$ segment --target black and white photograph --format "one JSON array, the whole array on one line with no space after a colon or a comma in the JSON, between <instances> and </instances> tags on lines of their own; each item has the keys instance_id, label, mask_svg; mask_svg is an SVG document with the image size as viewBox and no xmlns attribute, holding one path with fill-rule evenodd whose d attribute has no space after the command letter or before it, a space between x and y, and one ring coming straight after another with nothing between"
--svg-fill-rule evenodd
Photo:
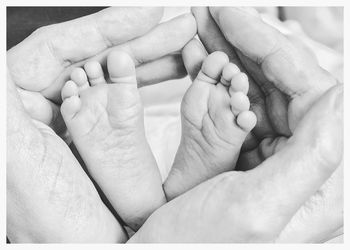
<instances>
[{"instance_id":1,"label":"black and white photograph","mask_svg":"<svg viewBox=\"0 0 350 250\"><path fill-rule=\"evenodd\" d=\"M344 245L344 123L344 54L345 6L296 6L287 5L259 6L228 6L211 4L179 6L142 6L101 6L13 5L8 0L4 10L6 15L6 70L4 74L6 97L5 125L6 131L6 148L4 152L4 179L6 183L2 202L6 208L2 224L5 229L3 243L7 248L17 244L61 243L102 244L165 243L275 243L304 243Z\"/></svg>"}]
</instances>

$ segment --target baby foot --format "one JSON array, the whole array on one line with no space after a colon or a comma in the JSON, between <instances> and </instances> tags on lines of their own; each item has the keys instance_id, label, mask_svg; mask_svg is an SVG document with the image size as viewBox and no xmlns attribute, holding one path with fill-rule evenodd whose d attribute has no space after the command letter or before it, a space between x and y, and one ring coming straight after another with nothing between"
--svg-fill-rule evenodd
<instances>
[{"instance_id":1,"label":"baby foot","mask_svg":"<svg viewBox=\"0 0 350 250\"><path fill-rule=\"evenodd\" d=\"M247 94L249 86L247 76L239 71L237 66L229 62L227 55L222 52L214 52L207 57L203 63L201 70L191 86L186 93L182 101L181 107L182 123L182 138L172 168L164 185L164 190L169 200L177 196L198 184L225 171L233 170L239 155L241 147L245 139L248 134L256 124L256 117L254 113L249 110L250 104Z\"/></svg>"},{"instance_id":2,"label":"baby foot","mask_svg":"<svg viewBox=\"0 0 350 250\"><path fill-rule=\"evenodd\" d=\"M102 189L113 206L126 224L135 230L139 228L145 220L151 213L165 202L165 197L162 188L161 178L155 160L145 136L143 114L143 109L137 87L134 63L126 53L119 51L112 51L107 58L107 65L110 81L109 85L105 80L101 66L98 62L89 62L85 64L84 69L78 68L71 73L71 80L66 83L62 90L62 96L63 102L61 108L62 115L73 140L91 175L97 182Z\"/></svg>"}]
</instances>

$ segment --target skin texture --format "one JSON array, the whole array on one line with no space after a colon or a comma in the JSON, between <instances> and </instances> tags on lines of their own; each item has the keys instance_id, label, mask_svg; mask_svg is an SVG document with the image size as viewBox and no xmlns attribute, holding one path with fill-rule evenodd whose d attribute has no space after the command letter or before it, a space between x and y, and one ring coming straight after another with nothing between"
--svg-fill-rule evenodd
<instances>
[{"instance_id":1,"label":"skin texture","mask_svg":"<svg viewBox=\"0 0 350 250\"><path fill-rule=\"evenodd\" d=\"M7 141L9 146L7 153L7 236L11 242L48 242L124 242L127 238L121 226L102 202L94 186L77 161L66 144L46 125L31 119L25 111L10 75L8 75L8 121Z\"/></svg>"},{"instance_id":2,"label":"skin texture","mask_svg":"<svg viewBox=\"0 0 350 250\"><path fill-rule=\"evenodd\" d=\"M59 105L61 104L60 91L63 85L67 81L72 70L78 66L82 66L88 59L97 60L106 66L106 56L109 50L115 48L127 51L133 58L137 67L137 75L139 86L147 85L170 79L183 77L186 73L182 63L181 56L177 53L195 34L196 28L194 19L192 15L182 15L156 27L162 16L162 8L107 8L97 13L67 22L40 28L22 42L7 52L7 63L9 72L17 86L22 89L20 95L26 109L34 119L38 120L52 127L57 134L64 135L65 127L59 111ZM161 64L165 70L160 73L159 68ZM168 36L163 36L165 31Z\"/></svg>"},{"instance_id":3,"label":"skin texture","mask_svg":"<svg viewBox=\"0 0 350 250\"><path fill-rule=\"evenodd\" d=\"M230 242L238 243L259 242L277 242L283 230L299 208L306 209L303 204L309 199L332 174L338 167L342 159L342 145L343 141L342 124L342 97L343 91L341 86L336 86L329 90L314 104L297 125L295 132L288 140L285 147L256 168L246 172L231 171L217 176L201 184L163 206L154 213L150 217L136 234L128 242ZM313 123L316 118L319 123Z\"/></svg>"},{"instance_id":4,"label":"skin texture","mask_svg":"<svg viewBox=\"0 0 350 250\"><path fill-rule=\"evenodd\" d=\"M287 146L257 168L246 174L229 173L216 177L174 200L155 212L131 241L135 242L146 241L226 241L245 242L250 241L317 242L326 240L343 223L337 223L341 209L338 205L342 199L338 181L342 175L340 164L342 156L334 155L334 148L338 148L337 152L342 153L342 135L336 134L342 131L341 91L338 87L327 92L304 116L296 125L294 139ZM13 83L8 75L8 115L8 139L7 190L7 231L10 240L14 242L67 242L78 241L85 242L94 241L113 242L125 239L118 232L119 227L115 220L111 226L111 218L99 201L85 174L81 171L74 157L59 138L44 124L31 120L24 110L14 88L17 78ZM11 60L10 74L14 75L14 69L23 70L23 78L40 67L32 67L33 61L41 59L39 55L28 63L18 49ZM36 35L44 40L27 41L21 45L29 48L44 48L47 43L44 38L52 27L39 31L45 35ZM187 68L191 73L201 64L200 55L192 61L185 62ZM265 32L265 26L244 35L255 39ZM89 194L71 192L72 183L79 183ZM67 185L52 185L49 176L61 176L60 182ZM262 95L256 94L256 106L265 109L260 100ZM92 203L98 218L93 218L88 211ZM259 154L254 163L249 166L257 166L262 160ZM240 27L246 19L238 18L235 22ZM258 145L258 141L252 135L251 145ZM299 152L300 148L310 148L312 152ZM315 80L322 80L325 75L319 76L315 71ZM314 119L321 119L322 123L315 127ZM315 199L311 197L316 190L319 195ZM67 214L64 210L68 203L70 208ZM79 202L72 202L76 194ZM34 81L23 81L35 86ZM286 123L281 122L281 132ZM45 76L52 80L52 73ZM310 137L310 125L314 133ZM334 157L324 159L326 154ZM261 187L266 187L265 192L261 192ZM47 195L46 190L55 190ZM260 119L268 120L264 114ZM253 23L259 19L247 20ZM59 164L63 158L66 164ZM255 148L247 143L247 148ZM181 31L190 26L186 24ZM270 212L277 208L276 214ZM247 215L243 221L242 213ZM333 228L328 227L330 220ZM51 33L46 37L55 37ZM277 37L271 36L272 42ZM47 63L48 67L56 64ZM246 51L251 44L247 43ZM294 161L293 165L285 164ZM211 228L218 223L219 227ZM217 16L222 12L219 8ZM36 97L41 97L35 91ZM309 164L306 168L305 161Z\"/></svg>"},{"instance_id":5,"label":"skin texture","mask_svg":"<svg viewBox=\"0 0 350 250\"><path fill-rule=\"evenodd\" d=\"M74 67L81 64L89 58L95 56L104 59L108 48L119 45L129 52L137 63L137 76L142 84L150 84L163 79L177 78L186 74L180 57L171 53L178 51L194 36L196 29L194 18L189 15L182 16L154 28L162 16L162 8L109 8L96 14L64 23L41 28L21 43L10 50L7 55L8 73L8 124L7 139L9 147L7 153L7 234L10 242L124 242L127 238L118 222L104 205L91 181L80 166L77 160L59 136L54 133L64 131L62 120L59 113L60 93L61 85ZM157 76L159 63L168 69ZM148 46L156 46L158 50L149 50L144 40L149 41ZM167 37L162 36L164 30L171 31ZM177 32L172 26L178 27ZM16 91L17 86L22 91ZM46 125L51 125L54 131Z\"/></svg>"},{"instance_id":6,"label":"skin texture","mask_svg":"<svg viewBox=\"0 0 350 250\"><path fill-rule=\"evenodd\" d=\"M71 76L72 80L68 81L62 90L63 103L61 107L62 115L73 140L91 175L98 183L119 215L127 225L135 231L140 227L150 214L166 202L158 166L145 136L143 107L137 86L134 63L129 55L123 51L115 50L108 55L107 62L110 81L106 83L100 65L84 65L85 71L74 71ZM91 81L92 77L99 82ZM80 79L75 74L80 74Z\"/></svg>"},{"instance_id":7,"label":"skin texture","mask_svg":"<svg viewBox=\"0 0 350 250\"><path fill-rule=\"evenodd\" d=\"M262 25L254 10L237 8L209 8L192 8L197 21L199 36L209 52L214 49L232 53L230 58L237 61L237 53L241 54L240 60L247 61L247 54L253 59L261 56L264 51L270 51L265 46L276 44L280 46L279 53L266 54L264 58L269 58L261 63L262 73L270 72L269 76L279 89L269 82L253 80L263 78L260 71L248 64L240 70L246 70L250 76L250 90L254 89L258 83L262 91L257 95L250 91L253 112L262 111L256 114L261 125L256 126L253 135L256 145L251 143L253 150L247 150L241 154L239 169L249 169L253 168L269 156L282 148L288 134L280 131L292 131L291 124L286 118L292 111L287 108L285 101L293 100L296 104L303 96L294 95L294 99L290 98L281 99L279 93L280 89L284 90L284 84L298 88L297 81L293 83L289 79L301 78L302 87L306 88L305 93L311 93L304 97L304 109L316 98L330 86L334 85L336 81L333 77L318 66L317 62L304 45L288 39L268 25ZM323 242L333 237L333 233L336 229L336 235L341 233L342 229L343 197L343 164L340 164L337 170L327 182L320 188L316 194L309 199L293 218L290 223L281 234L278 241L285 242ZM198 46L198 41L193 40L185 47L183 55L186 67L192 75L196 74L197 69L200 65L204 54L203 47ZM273 133L263 124L265 120L281 121ZM260 37L270 42L261 43L261 49L257 46L254 37ZM194 58L189 58L190 53L186 53L187 46L194 52ZM268 110L268 116L259 120L264 110ZM213 43L210 34L216 34ZM288 53L284 51L292 49L295 53ZM254 101L259 108L254 110ZM204 24L209 28L204 30ZM288 91L292 93L299 89ZM310 58L302 61L301 58ZM227 40L232 41L231 45Z\"/></svg>"},{"instance_id":8,"label":"skin texture","mask_svg":"<svg viewBox=\"0 0 350 250\"><path fill-rule=\"evenodd\" d=\"M209 55L204 61L200 72L192 84L183 97L181 105L181 115L182 131L181 140L170 172L164 183L164 190L168 200L172 199L201 183L219 174L233 169L239 156L242 145L247 135L252 129L256 123L256 117L254 113L249 110L250 103L247 94L249 84L246 76L240 72L236 65L228 62L228 56L222 52L218 51Z\"/></svg>"},{"instance_id":9,"label":"skin texture","mask_svg":"<svg viewBox=\"0 0 350 250\"><path fill-rule=\"evenodd\" d=\"M316 61L297 44L290 41L276 30L262 21L253 8L207 8L203 7L191 9L197 21L199 37L209 53L214 50L221 50L230 55L230 60L236 63L242 70L248 73L250 84L248 95L252 103L251 108L256 114L258 118L258 122L249 140L246 141L245 154L241 155L237 169L246 170L253 168L275 152L278 147L293 131L295 124L315 100L328 89L336 84L336 80L329 74L319 67ZM257 44L252 34L261 38L261 42ZM293 86L294 89L286 88L281 82Z\"/></svg>"},{"instance_id":10,"label":"skin texture","mask_svg":"<svg viewBox=\"0 0 350 250\"><path fill-rule=\"evenodd\" d=\"M240 164L240 169L250 169L271 155L283 148L287 133L281 131L289 131L294 132L295 125L314 102L330 87L338 84L335 78L319 66L311 51L307 51L306 47L294 40L289 39L270 26L263 23L253 10L249 8L210 8L210 13L223 35L236 51L244 67L255 81L264 94L260 99L265 100L265 109L276 135L259 133L259 125L255 130L255 135L262 134L259 146L241 155ZM287 233L281 232L282 241L321 242L329 239L335 231L342 227L343 220L342 211L343 197L342 164L340 164L336 172L298 212L286 229ZM257 46L254 36L261 38L261 47ZM283 92L286 101L284 106L279 92ZM255 66L251 61L256 62Z\"/></svg>"},{"instance_id":11,"label":"skin texture","mask_svg":"<svg viewBox=\"0 0 350 250\"><path fill-rule=\"evenodd\" d=\"M237 169L242 170L251 169L282 148L287 138L292 132L296 122L310 106L327 89L337 84L336 79L327 72L320 68L312 53L302 44L286 37L270 26L263 23L252 8L202 8L191 9L197 21L199 36L209 53L212 49L224 51L230 56L231 60L240 62L242 66L241 71L246 70L250 81L249 96L252 104L251 108L257 114L258 124L253 131L253 135L250 142L246 141L247 148L241 153ZM342 227L342 206L343 202L342 193L342 163L334 175L320 189L317 194L310 199L291 221L291 225L286 227L286 233L281 234L282 241L298 241L302 242L317 241L324 241L330 238L333 231ZM200 58L205 54L202 47L196 46L199 42L193 41L191 46L192 51L197 48L196 59L191 60L183 54L186 67L192 74L196 74L196 69L200 63ZM264 42L257 44L255 38L260 37ZM324 228L326 232L321 233L320 228ZM211 39L211 35L215 35L215 40Z\"/></svg>"},{"instance_id":12,"label":"skin texture","mask_svg":"<svg viewBox=\"0 0 350 250\"><path fill-rule=\"evenodd\" d=\"M253 160L244 162L245 169L253 169L247 172L230 172L216 177L202 184L167 204L153 214L129 242L149 242L153 241L166 242L224 242L324 242L341 233L343 223L342 171L343 128L342 85L334 87L336 80L322 69L312 59L304 61L300 59L307 56L306 52L284 38L280 33L261 21L252 9L227 8L201 8L194 8L193 12L197 21L199 36L208 51L219 50L226 52L237 65L241 62L242 69L250 73L250 90L255 88L255 92L250 91L251 103L255 102L257 115L261 122L247 145L254 150L246 156ZM183 49L183 57L186 68L193 79L196 75L207 52L194 39ZM293 100L297 97L305 106L296 106L299 110L291 112L288 100ZM252 62L258 60L258 68L251 63L244 66L241 59ZM256 45L256 37L267 40L260 47ZM267 47L271 45L282 46L275 53ZM272 146L262 143L266 137L275 142ZM286 138L293 132L293 136L288 139L279 136L283 131ZM270 120L280 122L272 127ZM240 52L236 52L235 46L239 46ZM293 53L287 53L287 49L293 49ZM286 100L283 95L291 95ZM259 143L263 145L255 149ZM265 81L268 76L271 81ZM158 230L154 225L160 225ZM262 163L268 156L272 156ZM308 96L302 95L309 92Z\"/></svg>"}]
</instances>

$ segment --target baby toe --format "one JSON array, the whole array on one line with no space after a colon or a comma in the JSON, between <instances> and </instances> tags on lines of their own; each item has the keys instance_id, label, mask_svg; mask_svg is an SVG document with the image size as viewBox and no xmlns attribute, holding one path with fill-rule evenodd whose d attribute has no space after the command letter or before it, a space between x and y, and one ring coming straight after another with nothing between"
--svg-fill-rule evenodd
<instances>
[{"instance_id":1,"label":"baby toe","mask_svg":"<svg viewBox=\"0 0 350 250\"><path fill-rule=\"evenodd\" d=\"M112 83L128 83L136 85L137 84L136 79L136 71L134 62L132 58L126 52L118 50L114 50L108 55L107 60L107 66L110 79Z\"/></svg>"},{"instance_id":2,"label":"baby toe","mask_svg":"<svg viewBox=\"0 0 350 250\"><path fill-rule=\"evenodd\" d=\"M230 103L232 112L235 116L239 114L240 112L249 110L250 104L249 98L244 93L240 92L234 92L231 96Z\"/></svg>"},{"instance_id":3,"label":"baby toe","mask_svg":"<svg viewBox=\"0 0 350 250\"><path fill-rule=\"evenodd\" d=\"M222 75L220 81L223 85L228 86L230 86L231 82L231 78L232 79L234 75L238 74L240 71L237 65L236 65L232 63L228 63L224 68L222 72Z\"/></svg>"},{"instance_id":4,"label":"baby toe","mask_svg":"<svg viewBox=\"0 0 350 250\"><path fill-rule=\"evenodd\" d=\"M88 88L89 86L89 84L87 76L84 70L85 69L80 68L76 68L72 71L71 76L71 80L72 80L78 85L79 89L79 90L83 90Z\"/></svg>"},{"instance_id":5,"label":"baby toe","mask_svg":"<svg viewBox=\"0 0 350 250\"><path fill-rule=\"evenodd\" d=\"M106 84L106 80L105 80L103 71L102 67L100 63L96 61L88 61L84 66L85 71L91 85L92 86L94 86L100 84Z\"/></svg>"},{"instance_id":6,"label":"baby toe","mask_svg":"<svg viewBox=\"0 0 350 250\"><path fill-rule=\"evenodd\" d=\"M246 74L241 72L241 73L236 74L232 77L231 82L230 89L229 87L229 92L231 95L235 92L241 92L245 94L247 94L249 89L249 85L248 78Z\"/></svg>"},{"instance_id":7,"label":"baby toe","mask_svg":"<svg viewBox=\"0 0 350 250\"><path fill-rule=\"evenodd\" d=\"M77 84L74 81L70 80L66 82L61 91L61 96L63 101L67 98L71 97L72 96L78 96L78 88Z\"/></svg>"},{"instance_id":8,"label":"baby toe","mask_svg":"<svg viewBox=\"0 0 350 250\"><path fill-rule=\"evenodd\" d=\"M242 128L245 132L250 132L255 126L257 122L257 118L255 114L251 111L247 110L249 111L242 111L242 112L238 114L236 121L238 126Z\"/></svg>"},{"instance_id":9,"label":"baby toe","mask_svg":"<svg viewBox=\"0 0 350 250\"><path fill-rule=\"evenodd\" d=\"M216 51L209 55L208 56L204 61L202 65L201 70L197 76L197 80L208 83L215 84L219 81L224 67L229 63L229 59L227 55L225 53L218 51Z\"/></svg>"},{"instance_id":10,"label":"baby toe","mask_svg":"<svg viewBox=\"0 0 350 250\"><path fill-rule=\"evenodd\" d=\"M77 96L72 96L67 98L62 102L61 109L62 116L66 123L73 119L77 112L80 110L81 106L81 101L79 97Z\"/></svg>"}]
</instances>

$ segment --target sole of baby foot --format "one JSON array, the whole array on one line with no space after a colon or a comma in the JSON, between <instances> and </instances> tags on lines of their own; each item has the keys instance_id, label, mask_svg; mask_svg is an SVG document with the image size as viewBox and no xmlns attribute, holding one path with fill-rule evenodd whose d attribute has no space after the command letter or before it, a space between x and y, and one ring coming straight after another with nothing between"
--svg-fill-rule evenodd
<instances>
[{"instance_id":1,"label":"sole of baby foot","mask_svg":"<svg viewBox=\"0 0 350 250\"><path fill-rule=\"evenodd\" d=\"M197 77L186 93L181 104L182 135L180 144L170 173L164 184L164 189L166 193L168 200L172 199L190 189L200 183L221 173L228 171L233 170L239 155L241 147L246 137L256 124L256 117L254 113L249 110L250 104L247 94L249 86L248 80L245 74L240 72L237 66L229 62L227 55L222 52L214 52L206 58Z\"/></svg>"},{"instance_id":2,"label":"sole of baby foot","mask_svg":"<svg viewBox=\"0 0 350 250\"><path fill-rule=\"evenodd\" d=\"M63 101L61 111L67 127L78 150L91 175L101 188L114 208L127 225L134 230L138 229L152 212L165 202L165 197L162 188L161 177L154 157L145 136L143 113L143 108L137 87L134 62L126 53L119 51L112 51L107 58L107 65L110 82L106 83L101 66L98 62L88 62L83 69L77 69L72 72L71 80L66 83L61 92Z\"/></svg>"}]
</instances>

